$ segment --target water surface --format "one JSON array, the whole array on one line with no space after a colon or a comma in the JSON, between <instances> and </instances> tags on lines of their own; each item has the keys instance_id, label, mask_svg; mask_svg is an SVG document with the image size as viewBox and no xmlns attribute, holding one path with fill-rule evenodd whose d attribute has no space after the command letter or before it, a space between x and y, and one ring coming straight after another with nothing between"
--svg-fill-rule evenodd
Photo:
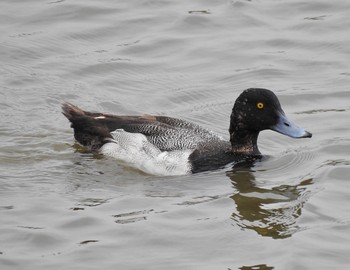
<instances>
[{"instance_id":1,"label":"water surface","mask_svg":"<svg viewBox=\"0 0 350 270\"><path fill-rule=\"evenodd\" d=\"M25 1L2 1L0 21L1 118L0 187L0 264L2 269L283 269L347 269L349 264L350 240L350 159L349 121L350 117L350 50L348 1L235 1L48 1L29 0ZM289 117L314 135L312 139L295 140L269 131L263 132L259 139L259 148L267 157L255 164L240 164L212 172L172 177L153 177L124 167L109 159L94 156L76 145L68 122L60 112L61 102L68 101L87 110L124 114L166 114L198 123L227 138L230 112L234 101L241 91L249 87L264 87L275 91Z\"/></svg>"}]
</instances>

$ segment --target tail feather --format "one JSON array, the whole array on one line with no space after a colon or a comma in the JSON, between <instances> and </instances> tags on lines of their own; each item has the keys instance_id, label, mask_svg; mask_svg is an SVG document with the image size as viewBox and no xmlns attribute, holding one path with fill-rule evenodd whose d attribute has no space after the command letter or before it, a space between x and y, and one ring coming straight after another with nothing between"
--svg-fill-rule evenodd
<instances>
[{"instance_id":1,"label":"tail feather","mask_svg":"<svg viewBox=\"0 0 350 270\"><path fill-rule=\"evenodd\" d=\"M71 103L66 102L62 104L62 112L65 117L71 122L71 126L74 130L74 136L77 141L84 146L86 146L93 150L97 150L104 144L112 137L107 126L103 122L97 121L90 115Z\"/></svg>"},{"instance_id":2,"label":"tail feather","mask_svg":"<svg viewBox=\"0 0 350 270\"><path fill-rule=\"evenodd\" d=\"M62 105L62 113L70 120L74 117L83 116L85 114L83 110L82 110L78 107L68 102L64 102Z\"/></svg>"}]
</instances>

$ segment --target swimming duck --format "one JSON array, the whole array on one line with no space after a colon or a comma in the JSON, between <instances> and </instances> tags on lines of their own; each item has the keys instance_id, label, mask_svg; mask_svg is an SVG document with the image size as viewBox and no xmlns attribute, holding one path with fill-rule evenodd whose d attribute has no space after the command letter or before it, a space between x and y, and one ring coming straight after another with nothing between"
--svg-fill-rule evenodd
<instances>
[{"instance_id":1,"label":"swimming duck","mask_svg":"<svg viewBox=\"0 0 350 270\"><path fill-rule=\"evenodd\" d=\"M258 136L261 131L269 129L294 138L308 138L313 137L311 133L297 126L287 118L276 95L270 90L258 88L251 88L242 92L236 100L231 113L229 130L230 140L225 140L212 132L196 124L183 120L165 116L148 115L132 116L116 115L84 111L72 104L65 102L62 106L63 113L71 123L75 138L80 144L104 155L112 157L130 166L150 174L159 175L177 175L201 172L220 168L230 163L240 161L248 157L257 157L261 156L257 143Z\"/></svg>"}]
</instances>

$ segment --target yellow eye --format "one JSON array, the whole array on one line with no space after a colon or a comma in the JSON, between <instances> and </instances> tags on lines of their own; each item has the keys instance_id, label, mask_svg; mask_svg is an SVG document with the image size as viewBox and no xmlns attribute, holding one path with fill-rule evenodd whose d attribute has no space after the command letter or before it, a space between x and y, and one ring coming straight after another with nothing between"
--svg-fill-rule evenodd
<instances>
[{"instance_id":1,"label":"yellow eye","mask_svg":"<svg viewBox=\"0 0 350 270\"><path fill-rule=\"evenodd\" d=\"M264 104L260 102L258 103L256 104L258 105L256 105L258 109L263 109L264 108Z\"/></svg>"}]
</instances>

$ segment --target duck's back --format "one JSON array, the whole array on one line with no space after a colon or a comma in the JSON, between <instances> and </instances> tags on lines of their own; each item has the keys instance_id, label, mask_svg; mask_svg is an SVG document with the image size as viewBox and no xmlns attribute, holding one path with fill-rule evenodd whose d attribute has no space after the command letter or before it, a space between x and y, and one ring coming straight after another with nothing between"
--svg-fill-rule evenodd
<instances>
[{"instance_id":1,"label":"duck's back","mask_svg":"<svg viewBox=\"0 0 350 270\"><path fill-rule=\"evenodd\" d=\"M135 132L145 134L148 140L155 145L161 150L165 151L193 149L197 148L199 144L206 143L210 144L221 141L223 139L212 132L195 124L191 123L187 121L169 117L163 116L155 116L156 122L152 122L146 123L141 129L138 126Z\"/></svg>"},{"instance_id":2,"label":"duck's back","mask_svg":"<svg viewBox=\"0 0 350 270\"><path fill-rule=\"evenodd\" d=\"M98 149L103 145L106 138L112 138L110 133L116 130L121 129L130 133L139 133L145 135L148 141L162 151L166 151L194 149L200 144L205 143L209 144L222 141L222 138L216 135L212 132L195 124L191 123L187 121L165 116L141 115L143 116L123 116L99 113L93 113L84 111L69 103L63 103L63 113L70 121L74 130L75 136L78 142L93 149Z\"/></svg>"}]
</instances>

